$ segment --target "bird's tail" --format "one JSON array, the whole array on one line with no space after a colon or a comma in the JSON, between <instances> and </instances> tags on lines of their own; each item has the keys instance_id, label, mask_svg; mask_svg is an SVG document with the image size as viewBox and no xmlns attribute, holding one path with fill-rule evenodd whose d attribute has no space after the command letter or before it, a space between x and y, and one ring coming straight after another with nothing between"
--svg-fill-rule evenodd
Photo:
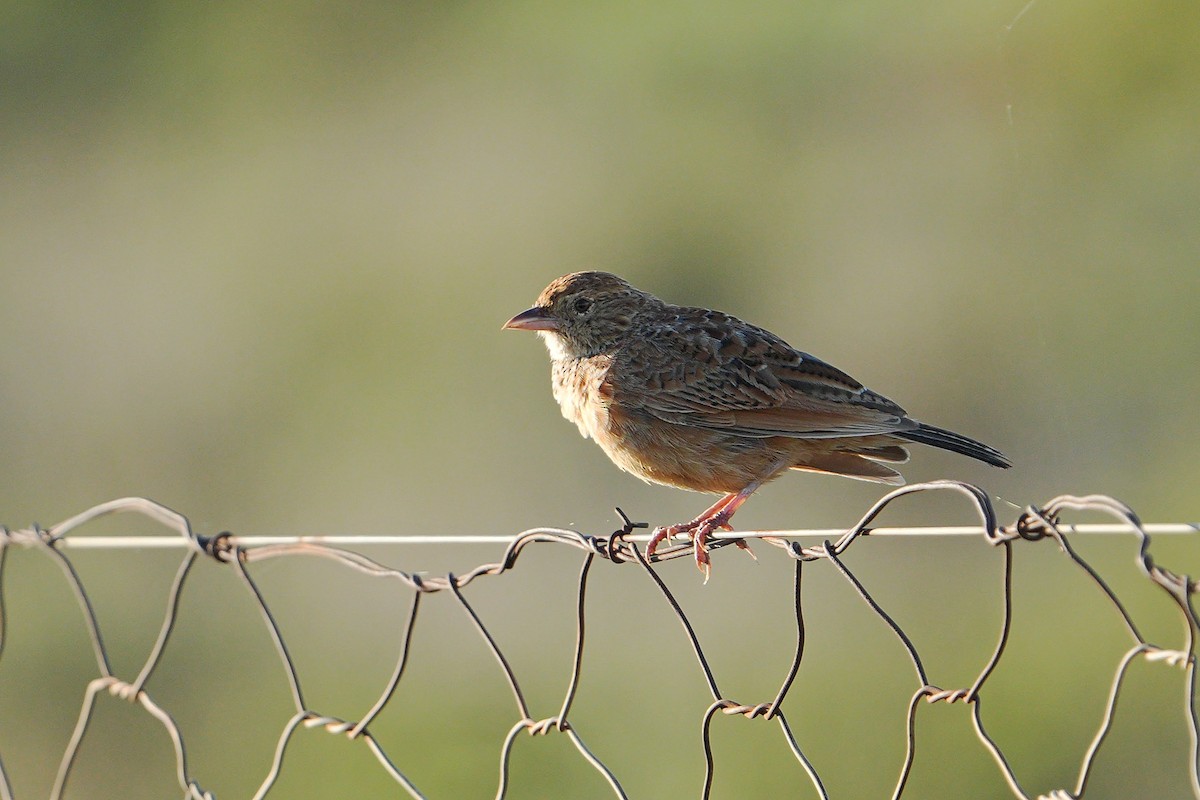
<instances>
[{"instance_id":1,"label":"bird's tail","mask_svg":"<svg viewBox=\"0 0 1200 800\"><path fill-rule=\"evenodd\" d=\"M923 423L918 423L918 427L911 430L897 431L894 435L913 441L965 455L1001 468L1008 468L1013 465L1001 452L987 445L957 433Z\"/></svg>"}]
</instances>

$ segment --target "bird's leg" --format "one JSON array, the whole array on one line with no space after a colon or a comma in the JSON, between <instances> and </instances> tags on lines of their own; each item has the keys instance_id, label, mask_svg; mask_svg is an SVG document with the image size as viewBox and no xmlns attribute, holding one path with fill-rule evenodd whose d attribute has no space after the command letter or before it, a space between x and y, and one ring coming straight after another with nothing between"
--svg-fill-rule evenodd
<instances>
[{"instance_id":1,"label":"bird's leg","mask_svg":"<svg viewBox=\"0 0 1200 800\"><path fill-rule=\"evenodd\" d=\"M756 482L739 492L729 495L697 520L692 539L697 567L705 574L705 584L710 576L711 565L707 547L707 539L711 533L722 530L732 530L728 522L737 510L762 483ZM749 549L740 539L739 546Z\"/></svg>"},{"instance_id":2,"label":"bird's leg","mask_svg":"<svg viewBox=\"0 0 1200 800\"><path fill-rule=\"evenodd\" d=\"M780 460L760 478L752 482L739 491L726 495L697 518L681 525L662 527L656 529L646 552L651 556L654 547L662 540L679 533L691 533L697 567L704 573L706 583L710 575L711 567L706 543L709 535L719 530L732 530L729 521L744 502L769 479L787 466L787 460ZM740 539L738 545L743 549L750 550Z\"/></svg>"},{"instance_id":3,"label":"bird's leg","mask_svg":"<svg viewBox=\"0 0 1200 800\"><path fill-rule=\"evenodd\" d=\"M727 494L692 521L681 524L656 528L647 547L647 556L651 556L660 542L680 533L691 535L697 567L704 573L706 583L710 575L711 567L707 546L707 539L712 533L722 530L733 530L728 522L744 502L764 483L765 478L753 482L738 492ZM738 546L749 551L749 547L739 540Z\"/></svg>"}]
</instances>

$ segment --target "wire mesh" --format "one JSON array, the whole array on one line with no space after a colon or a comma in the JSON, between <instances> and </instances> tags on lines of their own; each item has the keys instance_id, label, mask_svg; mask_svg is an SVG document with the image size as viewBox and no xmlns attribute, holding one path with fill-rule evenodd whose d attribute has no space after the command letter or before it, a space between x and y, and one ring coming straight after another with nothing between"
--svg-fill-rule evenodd
<instances>
[{"instance_id":1,"label":"wire mesh","mask_svg":"<svg viewBox=\"0 0 1200 800\"><path fill-rule=\"evenodd\" d=\"M693 555L688 543L665 547L648 559L641 548L643 523L634 523L618 509L625 524L607 536L593 536L552 527L527 530L508 541L501 559L461 573L432 576L397 569L336 543L336 537L273 539L197 534L183 515L143 498L125 498L98 505L49 528L0 529L0 659L4 655L7 627L3 594L10 547L36 549L56 564L77 600L91 644L97 674L87 685L75 728L62 754L50 798L61 799L103 693L138 706L161 725L173 746L176 778L185 799L213 799L190 769L182 730L169 711L155 702L145 687L171 645L180 604L196 562L205 557L233 571L258 610L284 671L294 711L280 732L273 759L253 797L264 798L277 783L289 745L298 729L319 729L363 744L390 778L412 798L427 797L369 729L392 699L405 674L423 596L440 592L451 595L493 656L512 695L516 719L499 746L498 800L510 792L510 756L519 735L565 735L585 762L601 776L616 798L629 797L616 772L588 745L570 717L585 659L588 578L595 564L628 565L644 574L680 623L712 699L699 720L705 767L700 797L711 796L715 763L710 728L717 714L774 722L806 777L813 797L830 798L821 770L795 736L783 709L806 653L804 569L828 568L845 581L893 636L911 663L915 688L907 707L905 752L891 797L905 796L917 749L916 724L921 706L938 703L969 705L975 734L1013 796L1027 800L1076 800L1085 796L1099 754L1111 730L1129 668L1136 660L1183 670L1183 705L1189 739L1186 772L1193 796L1200 798L1200 740L1196 696L1196 637L1200 624L1194 605L1197 581L1158 565L1151 554L1151 531L1129 507L1107 496L1060 496L1040 507L1029 506L1012 525L1001 526L988 496L975 486L950 480L906 486L884 495L853 527L808 546L780 531L755 534L794 565L795 653L775 695L766 702L744 703L723 693L688 614L656 569L658 563ZM1012 626L1013 548L1049 539L1119 615L1130 644L1116 666L1099 725L1081 758L1075 784L1031 793L996 740L987 731L983 709L985 686L1006 652ZM970 686L946 688L932 684L914 642L841 557L851 548L884 532L871 524L888 505L905 494L949 491L969 501L980 521L974 531L998 552L1003 565L1000 598L1003 611L995 644ZM400 638L401 644L392 672L372 706L358 719L346 720L324 714L306 703L297 669L272 609L251 574L254 563L300 556L327 558L364 576L400 582L413 598ZM536 543L576 549L582 556L576 590L575 641L571 671L562 703L554 717L535 719L509 659L467 597L470 584L510 573L525 550ZM186 549L167 594L161 629L140 671L131 679L115 675L90 595L68 555L74 532L102 517L123 513L139 514L173 531ZM1072 527L1062 520L1063 514L1098 511L1114 520L1101 530L1123 529L1137 539L1137 570L1167 597L1182 621L1182 641L1168 648L1145 639L1123 601L1071 543ZM13 790L0 753L0 800L13 800ZM711 550L742 543L736 534L712 540ZM1180 525L1161 528L1168 532L1195 530L1197 526Z\"/></svg>"}]
</instances>

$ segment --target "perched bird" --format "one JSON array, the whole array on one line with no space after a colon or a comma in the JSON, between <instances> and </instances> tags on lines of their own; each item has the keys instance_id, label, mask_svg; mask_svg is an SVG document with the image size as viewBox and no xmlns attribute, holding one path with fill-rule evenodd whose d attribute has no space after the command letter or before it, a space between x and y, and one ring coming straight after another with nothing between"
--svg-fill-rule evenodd
<instances>
[{"instance_id":1,"label":"perched bird","mask_svg":"<svg viewBox=\"0 0 1200 800\"><path fill-rule=\"evenodd\" d=\"M671 305L609 273L587 270L562 276L548 285L531 308L506 321L503 328L536 331L547 344L552 363L552 389L564 417L576 424L583 436L593 439L616 465L644 480L724 496L690 522L656 528L646 551L651 556L659 543L681 534L692 537L697 566L708 575L707 537L718 530L730 530L729 519L755 490L792 468L890 484L903 484L903 478L891 465L908 461L907 443L916 442L952 451L1004 469L1012 465L1001 452L967 437L909 418L901 406L867 388L837 368L793 347L771 332L719 311Z\"/></svg>"}]
</instances>

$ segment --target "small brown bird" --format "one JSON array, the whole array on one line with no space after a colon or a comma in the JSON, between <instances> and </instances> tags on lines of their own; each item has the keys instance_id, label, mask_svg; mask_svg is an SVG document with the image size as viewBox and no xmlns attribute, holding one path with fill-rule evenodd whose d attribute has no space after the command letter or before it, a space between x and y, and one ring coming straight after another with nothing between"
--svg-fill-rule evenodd
<instances>
[{"instance_id":1,"label":"small brown bird","mask_svg":"<svg viewBox=\"0 0 1200 800\"><path fill-rule=\"evenodd\" d=\"M792 468L891 484L903 484L903 477L888 465L908 461L907 442L916 442L956 452L1005 469L1012 465L1001 452L967 437L911 419L900 406L819 359L795 349L771 332L719 311L670 305L607 272L587 271L562 276L546 286L533 307L508 320L503 328L538 331L551 353L553 394L564 416L598 444L617 466L647 481L724 496L691 522L656 528L646 551L649 556L663 540L683 533L692 537L697 565L707 576L710 562L705 543L710 533L730 529L728 520L755 490Z\"/></svg>"}]
</instances>

